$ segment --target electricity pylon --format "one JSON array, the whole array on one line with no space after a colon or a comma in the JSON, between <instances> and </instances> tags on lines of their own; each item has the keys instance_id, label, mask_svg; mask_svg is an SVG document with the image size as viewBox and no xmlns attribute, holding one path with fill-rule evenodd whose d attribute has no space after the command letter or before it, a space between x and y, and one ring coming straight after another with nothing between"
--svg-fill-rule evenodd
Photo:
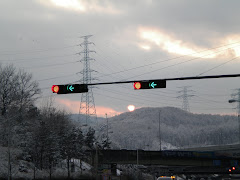
<instances>
[{"instance_id":1,"label":"electricity pylon","mask_svg":"<svg viewBox=\"0 0 240 180\"><path fill-rule=\"evenodd\" d=\"M238 137L239 135L238 139L239 145L240 143L240 89L236 89L237 91L238 92L234 93L230 96L233 98L229 100L229 103L233 103L236 102L237 104L237 108L236 106L237 111L238 123L239 128L238 129L239 133Z\"/></svg>"},{"instance_id":2,"label":"electricity pylon","mask_svg":"<svg viewBox=\"0 0 240 180\"><path fill-rule=\"evenodd\" d=\"M187 93L192 92L193 92L192 90L188 90L188 88L191 86L189 86L180 87L184 90L178 91L178 93L182 93L183 94L177 97L178 98L182 98L183 100L182 105L182 109L186 111L190 112L190 109L188 99L189 97L193 97L195 95L189 94Z\"/></svg>"},{"instance_id":3,"label":"electricity pylon","mask_svg":"<svg viewBox=\"0 0 240 180\"><path fill-rule=\"evenodd\" d=\"M92 80L93 80L91 74L94 70L93 71L90 67L90 61L95 59L91 58L90 58L89 54L96 51L89 50L89 45L94 43L88 41L88 39L93 35L86 35L88 36L83 36L84 42L79 45L83 47L83 51L77 54L82 55L83 53L83 58L79 61L83 63L83 69L80 73L80 75L81 73L83 78L79 81L83 84L91 84ZM89 122L90 116L96 116L96 111L93 93L92 88L92 86L88 86L88 92L86 93L82 93L81 98L80 106L79 110L79 114L85 114L86 116L86 124L90 123Z\"/></svg>"}]
</instances>

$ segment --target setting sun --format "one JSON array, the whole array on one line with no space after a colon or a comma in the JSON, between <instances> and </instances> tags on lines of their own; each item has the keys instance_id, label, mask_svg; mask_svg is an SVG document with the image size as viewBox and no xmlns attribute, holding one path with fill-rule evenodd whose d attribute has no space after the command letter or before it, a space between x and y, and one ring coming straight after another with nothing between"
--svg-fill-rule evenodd
<instances>
[{"instance_id":1,"label":"setting sun","mask_svg":"<svg viewBox=\"0 0 240 180\"><path fill-rule=\"evenodd\" d=\"M135 110L135 106L133 105L129 105L128 108L129 111L131 112Z\"/></svg>"}]
</instances>

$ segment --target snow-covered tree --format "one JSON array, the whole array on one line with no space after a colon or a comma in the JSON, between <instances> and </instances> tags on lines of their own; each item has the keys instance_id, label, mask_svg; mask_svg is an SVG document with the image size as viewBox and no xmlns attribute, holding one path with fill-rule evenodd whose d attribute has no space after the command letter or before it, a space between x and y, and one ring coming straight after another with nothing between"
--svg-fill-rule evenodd
<instances>
[{"instance_id":1,"label":"snow-covered tree","mask_svg":"<svg viewBox=\"0 0 240 180\"><path fill-rule=\"evenodd\" d=\"M89 127L88 131L85 138L85 143L88 148L93 149L94 149L95 135L95 130L91 127Z\"/></svg>"}]
</instances>

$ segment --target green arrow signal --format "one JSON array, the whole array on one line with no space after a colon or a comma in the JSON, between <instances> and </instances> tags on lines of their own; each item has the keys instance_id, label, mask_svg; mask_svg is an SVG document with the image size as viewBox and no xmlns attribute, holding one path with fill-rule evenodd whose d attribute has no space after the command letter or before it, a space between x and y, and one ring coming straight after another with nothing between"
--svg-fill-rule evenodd
<instances>
[{"instance_id":1,"label":"green arrow signal","mask_svg":"<svg viewBox=\"0 0 240 180\"><path fill-rule=\"evenodd\" d=\"M154 87L158 85L153 82L151 83L149 83L149 86L152 88L156 88Z\"/></svg>"},{"instance_id":2,"label":"green arrow signal","mask_svg":"<svg viewBox=\"0 0 240 180\"><path fill-rule=\"evenodd\" d=\"M74 89L74 88L71 84L70 87L68 85L67 89L71 91L75 90Z\"/></svg>"}]
</instances>

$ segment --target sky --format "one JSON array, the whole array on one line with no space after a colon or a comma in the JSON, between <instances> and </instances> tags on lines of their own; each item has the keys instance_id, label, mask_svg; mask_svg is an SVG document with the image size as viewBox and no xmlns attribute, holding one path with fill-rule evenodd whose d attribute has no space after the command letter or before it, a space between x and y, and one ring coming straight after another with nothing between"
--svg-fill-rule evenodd
<instances>
[{"instance_id":1,"label":"sky","mask_svg":"<svg viewBox=\"0 0 240 180\"><path fill-rule=\"evenodd\" d=\"M227 1L222 0L133 0L13 0L0 0L0 63L4 65L11 64L33 74L33 79L39 82L42 93L37 103L38 106L49 98L54 99L56 106L60 108L64 108L71 113L78 113L82 94L57 95L52 93L51 86L57 84L78 83L82 77L79 72L83 70L82 55L77 54L84 49L80 45L83 41L82 36L93 35L88 39L95 44L89 44L89 50L96 51L90 53L90 57L95 59L90 62L93 83L110 82L126 80L143 80L206 75L238 74L240 66L240 26L239 21L240 13L239 9L240 1L236 0ZM96 86L92 88L97 115L104 117L107 113L109 117L128 111L128 105L133 105L137 108L146 107L161 107L170 106L182 108L183 100L183 87L187 86L189 96L188 101L191 113L234 114L236 103L229 104L228 100L233 98L231 94L237 93L239 78L227 78L223 79L176 81L167 81L166 89L134 90L133 84L103 85Z\"/></svg>"}]
</instances>

